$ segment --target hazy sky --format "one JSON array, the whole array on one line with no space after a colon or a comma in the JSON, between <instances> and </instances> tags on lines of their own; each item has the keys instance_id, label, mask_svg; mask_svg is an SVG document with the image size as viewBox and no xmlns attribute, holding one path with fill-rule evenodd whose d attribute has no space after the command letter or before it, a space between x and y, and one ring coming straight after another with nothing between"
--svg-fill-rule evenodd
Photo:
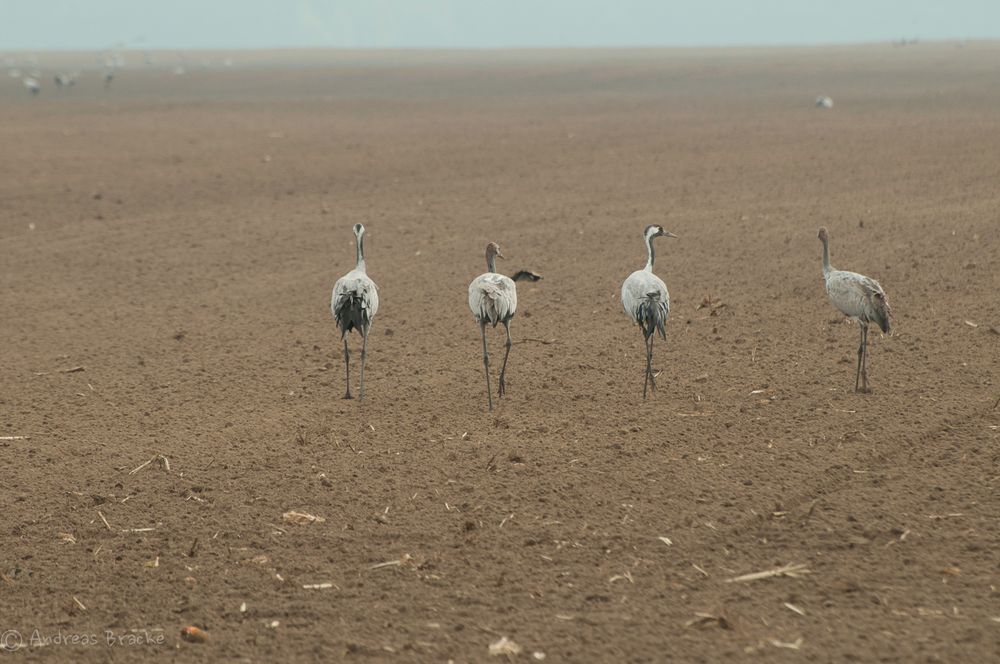
<instances>
[{"instance_id":1,"label":"hazy sky","mask_svg":"<svg viewBox=\"0 0 1000 664\"><path fill-rule=\"evenodd\" d=\"M909 38L932 39L1000 38L1000 0L0 0L0 51L20 49L102 49L120 42L135 48L377 47L489 48L493 47L646 46L866 42Z\"/></svg>"}]
</instances>

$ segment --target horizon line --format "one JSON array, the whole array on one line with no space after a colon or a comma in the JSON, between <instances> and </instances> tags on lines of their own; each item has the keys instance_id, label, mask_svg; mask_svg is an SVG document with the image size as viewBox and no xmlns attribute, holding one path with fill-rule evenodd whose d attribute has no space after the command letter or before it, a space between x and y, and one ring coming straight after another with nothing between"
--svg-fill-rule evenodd
<instances>
[{"instance_id":1,"label":"horizon line","mask_svg":"<svg viewBox=\"0 0 1000 664\"><path fill-rule=\"evenodd\" d=\"M685 44L580 45L455 46L380 46L284 45L241 47L216 46L206 47L190 46L182 47L160 46L147 48L140 45L119 43L101 47L51 47L0 49L0 57L16 53L102 53L111 51L132 52L254 52L277 51L363 51L402 52L409 51L432 52L501 52L524 51L608 51L736 49L773 48L816 48L882 46L941 45L999 43L1000 37L972 37L924 38L914 37L882 40L807 42L752 42Z\"/></svg>"}]
</instances>

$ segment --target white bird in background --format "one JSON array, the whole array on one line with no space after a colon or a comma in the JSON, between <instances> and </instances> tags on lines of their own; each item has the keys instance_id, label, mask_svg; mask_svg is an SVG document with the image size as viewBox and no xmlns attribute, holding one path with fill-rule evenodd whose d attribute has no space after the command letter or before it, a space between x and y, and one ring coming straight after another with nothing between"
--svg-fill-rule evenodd
<instances>
[{"instance_id":1,"label":"white bird in background","mask_svg":"<svg viewBox=\"0 0 1000 664\"><path fill-rule=\"evenodd\" d=\"M662 339L666 339L664 326L669 314L669 293L664 282L652 272L655 255L651 239L661 236L678 237L657 225L648 225L643 232L647 248L648 259L645 267L630 274L622 285L621 300L623 307L634 323L641 327L645 339L646 351L646 367L643 392L643 399L647 398L647 387L650 383L655 391L656 385L652 367L653 332L658 332Z\"/></svg>"},{"instance_id":2,"label":"white bird in background","mask_svg":"<svg viewBox=\"0 0 1000 664\"><path fill-rule=\"evenodd\" d=\"M37 96L39 94L41 87L39 82L34 76L28 76L22 79L23 85L28 89L33 96Z\"/></svg>"},{"instance_id":3,"label":"white bird in background","mask_svg":"<svg viewBox=\"0 0 1000 664\"><path fill-rule=\"evenodd\" d=\"M359 401L364 400L364 375L367 352L367 340L372 320L378 311L379 301L376 284L367 276L363 244L365 230L362 224L355 224L353 229L356 239L357 263L354 269L336 281L332 294L331 307L335 321L342 334L346 372L347 389L344 399L351 399L349 362L350 358L347 339L347 334L355 328L362 336L361 369Z\"/></svg>"},{"instance_id":4,"label":"white bird in background","mask_svg":"<svg viewBox=\"0 0 1000 664\"><path fill-rule=\"evenodd\" d=\"M509 324L516 310L517 298L515 282L510 278L495 271L495 257L504 258L497 243L490 242L487 246L485 253L487 265L487 272L475 278L469 285L469 306L481 330L483 346L483 360L486 379L489 410L493 411L493 406L489 373L489 357L487 349L485 328L488 322L495 328L498 323L503 323L506 333L505 354L499 378L498 396L505 395L505 372L512 343Z\"/></svg>"},{"instance_id":5,"label":"white bird in background","mask_svg":"<svg viewBox=\"0 0 1000 664\"><path fill-rule=\"evenodd\" d=\"M55 74L54 81L57 88L62 88L71 87L75 85L77 77L77 73L68 73L63 72Z\"/></svg>"},{"instance_id":6,"label":"white bird in background","mask_svg":"<svg viewBox=\"0 0 1000 664\"><path fill-rule=\"evenodd\" d=\"M829 253L829 235L826 228L820 228L818 236L823 245L823 270L826 292L831 303L844 314L858 321L861 329L861 339L858 351L858 359L855 392L870 392L867 374L867 346L869 324L873 322L885 333L889 333L891 309L881 285L873 279L857 273L833 269L830 264Z\"/></svg>"}]
</instances>

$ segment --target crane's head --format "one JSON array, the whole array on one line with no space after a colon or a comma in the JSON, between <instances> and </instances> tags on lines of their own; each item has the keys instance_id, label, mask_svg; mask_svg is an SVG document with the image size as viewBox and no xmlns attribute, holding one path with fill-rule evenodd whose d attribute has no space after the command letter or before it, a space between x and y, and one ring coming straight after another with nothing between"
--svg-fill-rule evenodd
<instances>
[{"instance_id":1,"label":"crane's head","mask_svg":"<svg viewBox=\"0 0 1000 664\"><path fill-rule=\"evenodd\" d=\"M493 257L505 258L501 252L499 245L494 242L490 242L486 248L486 255L488 260Z\"/></svg>"},{"instance_id":2,"label":"crane's head","mask_svg":"<svg viewBox=\"0 0 1000 664\"><path fill-rule=\"evenodd\" d=\"M356 236L360 236L364 234L365 230L364 225L358 223L353 226L353 231Z\"/></svg>"},{"instance_id":3,"label":"crane's head","mask_svg":"<svg viewBox=\"0 0 1000 664\"><path fill-rule=\"evenodd\" d=\"M661 226L657 225L650 225L645 228L644 234L647 239L660 236L676 238L676 235L666 230Z\"/></svg>"},{"instance_id":4,"label":"crane's head","mask_svg":"<svg viewBox=\"0 0 1000 664\"><path fill-rule=\"evenodd\" d=\"M819 229L818 237L822 242L827 243L829 239L828 231L824 226Z\"/></svg>"}]
</instances>

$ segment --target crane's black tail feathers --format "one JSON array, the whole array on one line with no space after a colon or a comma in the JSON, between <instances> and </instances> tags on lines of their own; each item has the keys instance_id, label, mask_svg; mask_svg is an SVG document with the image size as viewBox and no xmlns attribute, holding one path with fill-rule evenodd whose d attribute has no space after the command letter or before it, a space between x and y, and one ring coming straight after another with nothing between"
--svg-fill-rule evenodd
<instances>
[{"instance_id":1,"label":"crane's black tail feathers","mask_svg":"<svg viewBox=\"0 0 1000 664\"><path fill-rule=\"evenodd\" d=\"M647 294L645 299L639 304L636 317L643 331L644 337L648 338L656 331L662 339L666 339L665 329L666 313L665 308L660 299L660 294L654 291Z\"/></svg>"},{"instance_id":2,"label":"crane's black tail feathers","mask_svg":"<svg viewBox=\"0 0 1000 664\"><path fill-rule=\"evenodd\" d=\"M522 280L529 280L535 282L543 278L538 274L528 270L520 270L512 275L511 279L516 282Z\"/></svg>"},{"instance_id":3,"label":"crane's black tail feathers","mask_svg":"<svg viewBox=\"0 0 1000 664\"><path fill-rule=\"evenodd\" d=\"M334 313L337 324L342 333L342 338L348 334L351 330L356 329L360 333L364 334L370 324L370 320L365 302L362 296L356 292L345 293L338 301Z\"/></svg>"},{"instance_id":4,"label":"crane's black tail feathers","mask_svg":"<svg viewBox=\"0 0 1000 664\"><path fill-rule=\"evenodd\" d=\"M872 307L874 315L874 320L879 326L883 333L888 333L890 329L891 307L883 294L879 293L874 293L871 298Z\"/></svg>"}]
</instances>

